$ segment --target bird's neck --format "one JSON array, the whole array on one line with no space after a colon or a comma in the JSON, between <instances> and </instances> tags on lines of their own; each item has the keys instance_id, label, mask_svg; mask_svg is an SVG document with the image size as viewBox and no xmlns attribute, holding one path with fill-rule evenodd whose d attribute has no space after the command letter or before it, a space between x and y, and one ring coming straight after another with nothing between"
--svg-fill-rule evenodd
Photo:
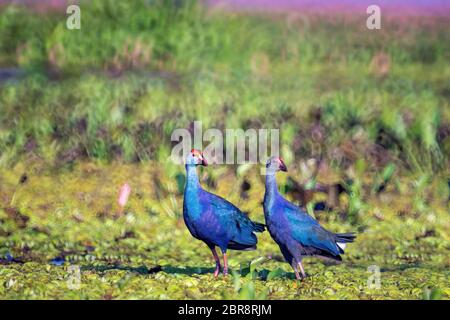
<instances>
[{"instance_id":1,"label":"bird's neck","mask_svg":"<svg viewBox=\"0 0 450 320\"><path fill-rule=\"evenodd\" d=\"M187 172L186 183L184 193L184 197L183 212L185 219L188 217L195 220L199 218L201 214L200 197L201 188L197 174L196 167L193 165L186 165L186 174Z\"/></svg>"},{"instance_id":2,"label":"bird's neck","mask_svg":"<svg viewBox=\"0 0 450 320\"><path fill-rule=\"evenodd\" d=\"M186 181L186 189L199 189L200 187L199 179L197 173L196 166L192 165L186 165L187 178Z\"/></svg>"},{"instance_id":3,"label":"bird's neck","mask_svg":"<svg viewBox=\"0 0 450 320\"><path fill-rule=\"evenodd\" d=\"M278 193L278 189L275 174L275 172L266 172L265 191L264 204L266 207L270 207Z\"/></svg>"}]
</instances>

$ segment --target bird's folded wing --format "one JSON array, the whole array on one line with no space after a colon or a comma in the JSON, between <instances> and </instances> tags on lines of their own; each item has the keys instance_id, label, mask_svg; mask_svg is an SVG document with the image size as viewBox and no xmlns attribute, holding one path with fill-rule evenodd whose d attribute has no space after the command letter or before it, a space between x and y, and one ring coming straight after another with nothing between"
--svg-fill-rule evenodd
<instances>
[{"instance_id":1,"label":"bird's folded wing","mask_svg":"<svg viewBox=\"0 0 450 320\"><path fill-rule=\"evenodd\" d=\"M333 255L339 255L339 249L336 244L335 238L333 234L320 226L318 222L310 216L303 212L299 209L297 212L288 209L286 212L290 226L292 238L299 242L304 247L311 247L326 251Z\"/></svg>"}]
</instances>

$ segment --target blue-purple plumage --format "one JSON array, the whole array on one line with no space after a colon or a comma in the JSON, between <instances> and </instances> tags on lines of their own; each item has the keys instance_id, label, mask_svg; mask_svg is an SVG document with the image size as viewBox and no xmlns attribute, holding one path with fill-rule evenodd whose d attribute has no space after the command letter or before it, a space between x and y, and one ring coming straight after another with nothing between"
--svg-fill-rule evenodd
<instances>
[{"instance_id":1,"label":"blue-purple plumage","mask_svg":"<svg viewBox=\"0 0 450 320\"><path fill-rule=\"evenodd\" d=\"M223 251L227 249L233 249L240 250L256 248L257 239L254 232L259 232L264 230L263 225L253 222L236 207L226 200L218 196L203 190L199 185L191 187L187 185L185 193L184 204L184 219L189 230L194 237L208 244L213 244L217 246ZM189 190L194 187L196 190Z\"/></svg>"},{"instance_id":2,"label":"blue-purple plumage","mask_svg":"<svg viewBox=\"0 0 450 320\"><path fill-rule=\"evenodd\" d=\"M275 241L279 246L282 253L287 262L291 264L295 271L298 279L299 277L298 268L299 266L304 277L305 275L301 262L303 257L308 256L316 256L328 258L339 261L342 261L340 254L344 253L344 243L352 242L356 236L351 233L341 234L337 234L330 232L325 229L313 218L300 208L289 202L279 194L275 177L275 173L280 170L287 171L286 167L280 158L272 158L267 162L266 183L266 190L263 203L267 229Z\"/></svg>"},{"instance_id":3,"label":"blue-purple plumage","mask_svg":"<svg viewBox=\"0 0 450 320\"><path fill-rule=\"evenodd\" d=\"M213 250L217 245L221 250L224 255L228 249L239 250L253 250L256 248L257 240L255 233L264 231L264 225L252 221L235 206L226 200L216 195L206 191L200 186L195 166L199 164L194 152L193 156L188 157L186 165L187 179L184 194L183 216L187 227L192 235L196 238L206 243L215 254Z\"/></svg>"}]
</instances>

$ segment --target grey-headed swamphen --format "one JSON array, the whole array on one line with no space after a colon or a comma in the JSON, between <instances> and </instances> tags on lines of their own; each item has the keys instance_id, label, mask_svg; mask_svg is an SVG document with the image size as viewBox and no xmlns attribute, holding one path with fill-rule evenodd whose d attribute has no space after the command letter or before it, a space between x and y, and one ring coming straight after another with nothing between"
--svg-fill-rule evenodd
<instances>
[{"instance_id":1,"label":"grey-headed swamphen","mask_svg":"<svg viewBox=\"0 0 450 320\"><path fill-rule=\"evenodd\" d=\"M266 173L265 192L263 205L267 229L272 237L279 246L282 253L286 261L290 263L295 273L296 278L300 280L299 267L303 278L307 277L302 264L303 257L312 256L327 258L338 261L342 261L340 254L344 254L345 243L353 242L356 237L354 233L333 233L323 228L314 218L297 206L285 199L278 191L275 175L277 171L287 171L287 168L282 159L278 157L272 157L267 161L266 168Z\"/></svg>"},{"instance_id":2,"label":"grey-headed swamphen","mask_svg":"<svg viewBox=\"0 0 450 320\"><path fill-rule=\"evenodd\" d=\"M254 232L262 232L265 228L263 224L252 221L235 206L226 200L202 189L197 174L196 166L201 165L206 166L207 163L203 155L200 151L193 149L186 159L186 169L187 175L184 193L184 199L183 212L185 223L193 237L202 241L209 247L214 257L216 264L214 276L217 277L221 268L220 260L217 254L215 247L219 247L222 252L224 267L223 272L225 276L228 272L227 257L226 253L227 249L238 250L256 250L257 238Z\"/></svg>"}]
</instances>

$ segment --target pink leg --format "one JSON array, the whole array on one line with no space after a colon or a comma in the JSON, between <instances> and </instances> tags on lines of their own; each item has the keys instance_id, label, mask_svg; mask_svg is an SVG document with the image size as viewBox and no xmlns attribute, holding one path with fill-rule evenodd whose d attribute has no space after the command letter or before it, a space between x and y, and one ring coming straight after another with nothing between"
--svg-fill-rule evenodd
<instances>
[{"instance_id":1,"label":"pink leg","mask_svg":"<svg viewBox=\"0 0 450 320\"><path fill-rule=\"evenodd\" d=\"M306 278L306 274L303 267L301 260L299 263L298 261L298 264L300 268L302 274L302 278L304 279Z\"/></svg>"},{"instance_id":2,"label":"pink leg","mask_svg":"<svg viewBox=\"0 0 450 320\"><path fill-rule=\"evenodd\" d=\"M210 247L212 253L214 257L214 259L216 263L216 268L214 272L214 277L217 278L219 274L221 268L220 261L219 257L215 249L215 247Z\"/></svg>"},{"instance_id":3,"label":"pink leg","mask_svg":"<svg viewBox=\"0 0 450 320\"><path fill-rule=\"evenodd\" d=\"M228 268L227 257L226 253L223 253L223 259L224 265L223 274L226 275L228 274Z\"/></svg>"},{"instance_id":4,"label":"pink leg","mask_svg":"<svg viewBox=\"0 0 450 320\"><path fill-rule=\"evenodd\" d=\"M301 278L298 270L298 266L295 260L293 258L293 260L291 265L294 270L295 275L297 280L300 280Z\"/></svg>"}]
</instances>

